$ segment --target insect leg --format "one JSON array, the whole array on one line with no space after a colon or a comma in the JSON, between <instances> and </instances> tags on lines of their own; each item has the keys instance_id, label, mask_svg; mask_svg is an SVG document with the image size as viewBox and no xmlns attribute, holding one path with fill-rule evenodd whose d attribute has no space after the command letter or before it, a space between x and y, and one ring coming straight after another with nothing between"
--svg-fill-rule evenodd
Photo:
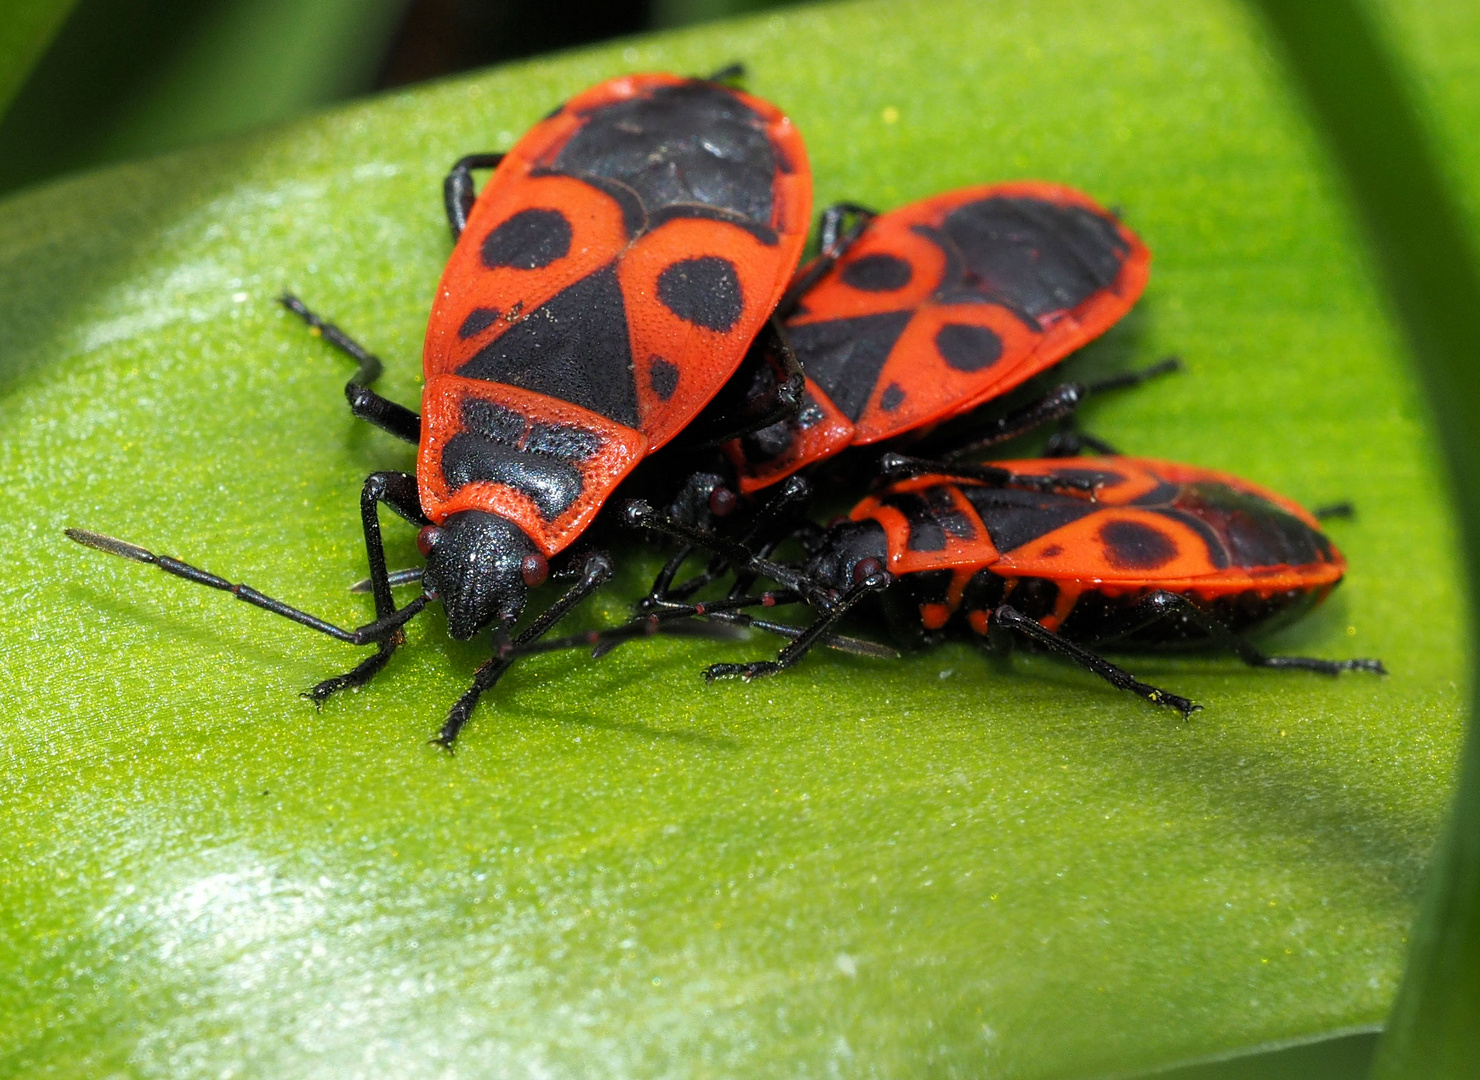
<instances>
[{"instance_id":1,"label":"insect leg","mask_svg":"<svg viewBox=\"0 0 1480 1080\"><path fill-rule=\"evenodd\" d=\"M701 81L716 83L736 88L743 81L747 74L745 66L742 62L735 61L707 75L699 77Z\"/></svg>"},{"instance_id":2,"label":"insect leg","mask_svg":"<svg viewBox=\"0 0 1480 1080\"><path fill-rule=\"evenodd\" d=\"M1332 660L1305 657L1269 656L1232 631L1219 619L1201 609L1186 596L1166 591L1158 591L1147 595L1123 613L1124 623L1113 632L1114 638L1123 638L1143 628L1163 622L1189 624L1201 631L1218 647L1234 653L1248 666L1306 670L1333 676L1343 671L1360 670L1386 675L1386 669L1380 660L1370 659Z\"/></svg>"},{"instance_id":3,"label":"insect leg","mask_svg":"<svg viewBox=\"0 0 1480 1080\"><path fill-rule=\"evenodd\" d=\"M381 360L347 335L335 325L322 319L291 294L285 294L278 299L287 310L301 318L315 334L358 363L360 367L345 385L345 394L353 415L374 425L396 437L416 444L420 437L420 418L417 413L374 392L370 386L384 370Z\"/></svg>"},{"instance_id":4,"label":"insect leg","mask_svg":"<svg viewBox=\"0 0 1480 1080\"><path fill-rule=\"evenodd\" d=\"M723 663L710 665L703 673L708 683L723 678L740 677L747 681L777 673L798 663L814 645L826 638L831 627L869 593L881 591L889 586L893 578L885 571L879 570L860 581L855 583L832 604L810 625L780 651L775 661L760 661L745 663Z\"/></svg>"},{"instance_id":5,"label":"insect leg","mask_svg":"<svg viewBox=\"0 0 1480 1080\"><path fill-rule=\"evenodd\" d=\"M1155 704L1174 708L1186 716L1202 707L1190 700L1137 680L1131 674L1090 651L1068 641L1033 619L1004 604L995 609L991 616L991 624L1012 631L1056 653L1105 680L1117 688L1134 693Z\"/></svg>"},{"instance_id":6,"label":"insect leg","mask_svg":"<svg viewBox=\"0 0 1480 1080\"><path fill-rule=\"evenodd\" d=\"M1112 376L1086 384L1086 396L1095 396L1112 391L1137 387L1150 380L1181 371L1184 366L1180 356L1170 355L1146 367Z\"/></svg>"},{"instance_id":7,"label":"insect leg","mask_svg":"<svg viewBox=\"0 0 1480 1080\"><path fill-rule=\"evenodd\" d=\"M686 427L678 447L710 447L788 421L797 416L802 407L805 388L805 376L779 318L772 316L764 325L748 349L740 365L716 395Z\"/></svg>"},{"instance_id":8,"label":"insect leg","mask_svg":"<svg viewBox=\"0 0 1480 1080\"><path fill-rule=\"evenodd\" d=\"M857 240L878 212L858 204L842 202L833 205L823 212L819 219L820 249L818 258L795 277L778 304L775 315L783 320L794 313L802 297L823 277L827 274Z\"/></svg>"},{"instance_id":9,"label":"insect leg","mask_svg":"<svg viewBox=\"0 0 1480 1080\"><path fill-rule=\"evenodd\" d=\"M1325 505L1311 509L1312 516L1322 521L1335 519L1350 520L1355 518L1356 512L1354 504L1348 500Z\"/></svg>"},{"instance_id":10,"label":"insect leg","mask_svg":"<svg viewBox=\"0 0 1480 1080\"><path fill-rule=\"evenodd\" d=\"M392 583L387 569L378 514L379 505L383 503L404 519L414 524L423 525L428 521L421 513L415 477L409 474L392 472L376 472L367 478L361 492L361 515L370 574L370 590L374 596L377 618L382 619L393 617L397 611L391 591ZM350 671L321 681L303 694L318 706L339 690L363 685L383 668L397 648L404 643L404 634L399 631L379 641L377 651Z\"/></svg>"},{"instance_id":11,"label":"insect leg","mask_svg":"<svg viewBox=\"0 0 1480 1080\"><path fill-rule=\"evenodd\" d=\"M155 566L165 572L192 582L230 593L237 599L349 644L360 645L378 643L400 633L400 628L423 608L429 600L426 596L419 596L402 608L377 617L375 621L354 629L342 628L262 593L243 583L233 583L213 573L166 555L157 554L134 544L88 530L69 528L64 531L68 538L85 546L137 562Z\"/></svg>"},{"instance_id":12,"label":"insect leg","mask_svg":"<svg viewBox=\"0 0 1480 1080\"><path fill-rule=\"evenodd\" d=\"M969 442L956 446L942 455L948 460L956 461L1031 431L1047 423L1069 417L1078 407L1086 396L1086 388L1080 383L1067 383L1054 388L1041 398L1019 409L981 425L972 425L979 436Z\"/></svg>"},{"instance_id":13,"label":"insect leg","mask_svg":"<svg viewBox=\"0 0 1480 1080\"><path fill-rule=\"evenodd\" d=\"M482 694L492 688L512 665L521 653L542 637L573 608L612 577L613 567L609 556L602 552L592 552L586 558L582 568L580 580L511 641L504 640L493 656L476 670L472 685L453 706L440 731L431 741L451 751L462 728L466 726Z\"/></svg>"},{"instance_id":14,"label":"insect leg","mask_svg":"<svg viewBox=\"0 0 1480 1080\"><path fill-rule=\"evenodd\" d=\"M833 597L795 569L757 555L744 545L687 524L657 511L646 500L631 500L623 507L622 520L628 527L648 529L716 553L732 564L754 574L772 579L802 596L814 607L825 610L833 604Z\"/></svg>"},{"instance_id":15,"label":"insect leg","mask_svg":"<svg viewBox=\"0 0 1480 1080\"><path fill-rule=\"evenodd\" d=\"M1117 449L1106 442L1079 430L1076 416L1071 414L1060 421L1060 428L1048 439L1043 456L1050 457L1071 457L1080 455L1087 449L1101 454L1114 455L1118 453ZM1183 364L1178 356L1169 356L1145 368L1124 373L1085 385L1085 398L1095 396L1111 391L1136 387L1154 378L1182 370Z\"/></svg>"},{"instance_id":16,"label":"insect leg","mask_svg":"<svg viewBox=\"0 0 1480 1080\"><path fill-rule=\"evenodd\" d=\"M938 474L960 479L974 480L1001 487L1015 487L1038 491L1094 494L1095 484L1091 481L1076 477L1060 477L1051 473L1046 475L1018 474L991 464L972 464L916 458L891 452L881 456L879 466L881 475L885 477L910 477L931 474Z\"/></svg>"},{"instance_id":17,"label":"insect leg","mask_svg":"<svg viewBox=\"0 0 1480 1080\"><path fill-rule=\"evenodd\" d=\"M797 602L800 598L788 592L768 592L757 595L737 596L690 605L668 604L640 615L627 623L600 631L593 631L558 639L544 639L522 650L520 654L586 647L592 648L592 658L599 658L624 642L667 630L676 631L686 620L700 618L739 627L756 629L795 641L810 629L754 617L742 608L768 607ZM814 643L845 652L876 658L898 659L898 651L888 646L848 636L825 634Z\"/></svg>"},{"instance_id":18,"label":"insect leg","mask_svg":"<svg viewBox=\"0 0 1480 1080\"><path fill-rule=\"evenodd\" d=\"M505 154L484 152L467 155L457 161L444 179L443 191L445 209L453 241L457 242L466 226L468 216L476 200L476 191L471 173L473 169L494 169L504 158Z\"/></svg>"},{"instance_id":19,"label":"insect leg","mask_svg":"<svg viewBox=\"0 0 1480 1080\"><path fill-rule=\"evenodd\" d=\"M737 539L740 544L748 546L756 542L757 537L766 537L754 554L765 558L783 541L811 524L804 519L776 536L770 532L783 517L803 511L811 499L811 484L802 477L793 475L785 479L755 514ZM714 556L706 569L675 588L671 583L682 561L692 553L692 546L687 546L664 567L649 594L650 600L687 598L721 576L728 568L728 561L720 556ZM738 574L730 595L737 596L747 592L754 581L755 574L743 572Z\"/></svg>"}]
</instances>

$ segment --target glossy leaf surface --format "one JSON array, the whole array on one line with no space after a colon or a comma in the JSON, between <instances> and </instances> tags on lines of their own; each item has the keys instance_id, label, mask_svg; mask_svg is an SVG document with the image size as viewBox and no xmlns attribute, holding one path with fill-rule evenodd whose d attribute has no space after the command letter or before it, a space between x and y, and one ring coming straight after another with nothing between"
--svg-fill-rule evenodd
<instances>
[{"instance_id":1,"label":"glossy leaf surface","mask_svg":"<svg viewBox=\"0 0 1480 1080\"><path fill-rule=\"evenodd\" d=\"M3 797L0 1072L151 1076L260 1075L1100 1075L1369 1024L1386 1015L1459 741L1465 658L1452 530L1424 417L1326 162L1242 7L1140 1L1097 12L1072 3L833 6L631 43L398 94L254 138L66 182L0 204L0 555ZM146 543L348 623L368 617L368 600L344 592L364 567L354 506L366 472L411 466L412 451L349 419L340 392L347 369L271 302L290 288L387 357L386 393L414 402L423 319L448 245L437 185L460 153L500 148L574 90L624 69L710 70L738 57L751 66L751 89L783 105L807 137L821 203L845 197L885 207L954 186L1022 176L1061 180L1120 207L1156 255L1146 299L1076 370L1099 373L1179 351L1189 372L1094 407L1091 428L1127 450L1231 470L1313 504L1353 498L1359 518L1331 526L1353 569L1331 603L1270 647L1388 661L1388 680L1253 673L1222 657L1134 659L1133 669L1207 705L1190 723L1150 710L1043 656L991 662L963 643L889 664L824 654L774 682L703 687L703 662L756 656L771 644L649 640L593 664L572 655L535 659L506 679L450 760L424 743L481 658L425 617L385 677L316 714L296 693L357 659L341 646L160 574L67 544L60 529L78 524ZM1459 176L1476 176L1475 102L1459 93L1480 27L1458 6L1392 13ZM623 579L594 608L614 619L652 559L635 544ZM413 560L411 531L392 528L394 559Z\"/></svg>"}]
</instances>

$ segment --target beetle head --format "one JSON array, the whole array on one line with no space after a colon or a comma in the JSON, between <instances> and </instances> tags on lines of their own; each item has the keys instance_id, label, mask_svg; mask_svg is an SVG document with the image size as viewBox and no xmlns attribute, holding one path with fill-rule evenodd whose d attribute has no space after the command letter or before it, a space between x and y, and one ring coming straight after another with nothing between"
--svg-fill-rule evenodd
<instances>
[{"instance_id":1,"label":"beetle head","mask_svg":"<svg viewBox=\"0 0 1480 1080\"><path fill-rule=\"evenodd\" d=\"M452 637L465 641L490 622L511 626L523 611L529 588L543 582L548 571L544 557L522 530L501 516L471 509L450 515L441 525L424 527L417 541L427 559L422 582L426 594L443 603Z\"/></svg>"},{"instance_id":2,"label":"beetle head","mask_svg":"<svg viewBox=\"0 0 1480 1080\"><path fill-rule=\"evenodd\" d=\"M883 528L874 520L852 521L845 520L830 527L821 546L808 562L806 570L807 575L826 587L842 592L854 584L886 568L888 564L887 540Z\"/></svg>"}]
</instances>

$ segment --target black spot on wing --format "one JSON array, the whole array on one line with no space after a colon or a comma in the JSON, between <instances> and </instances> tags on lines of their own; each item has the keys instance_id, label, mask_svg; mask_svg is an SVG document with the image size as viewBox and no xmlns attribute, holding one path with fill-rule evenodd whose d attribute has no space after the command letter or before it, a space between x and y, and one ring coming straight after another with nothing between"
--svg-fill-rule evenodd
<instances>
[{"instance_id":1,"label":"black spot on wing","mask_svg":"<svg viewBox=\"0 0 1480 1080\"><path fill-rule=\"evenodd\" d=\"M902 288L910 282L912 275L912 268L906 260L884 253L878 253L859 258L846 264L840 274L841 281L852 288L871 292L892 291Z\"/></svg>"},{"instance_id":2,"label":"black spot on wing","mask_svg":"<svg viewBox=\"0 0 1480 1080\"><path fill-rule=\"evenodd\" d=\"M488 307L479 307L472 310L465 319L459 329L458 334L460 338L465 340L476 336L499 320L501 314L497 309Z\"/></svg>"},{"instance_id":3,"label":"black spot on wing","mask_svg":"<svg viewBox=\"0 0 1480 1080\"><path fill-rule=\"evenodd\" d=\"M649 94L595 109L585 115L585 123L560 150L553 166L556 170L585 179L599 178L622 185L635 194L650 216L665 206L718 207L767 226L772 218L773 182L777 161L763 119L731 92L719 86L695 81L656 89Z\"/></svg>"},{"instance_id":4,"label":"black spot on wing","mask_svg":"<svg viewBox=\"0 0 1480 1080\"><path fill-rule=\"evenodd\" d=\"M787 328L792 347L806 372L824 391L843 414L854 421L862 414L871 396L880 373L892 349L914 314L912 310L797 325L789 324Z\"/></svg>"},{"instance_id":5,"label":"black spot on wing","mask_svg":"<svg viewBox=\"0 0 1480 1080\"><path fill-rule=\"evenodd\" d=\"M734 266L726 259L714 256L702 256L674 262L658 275L657 288L659 300L678 317L695 325L719 332L726 332L734 326L743 312L743 300L738 276Z\"/></svg>"},{"instance_id":6,"label":"black spot on wing","mask_svg":"<svg viewBox=\"0 0 1480 1080\"><path fill-rule=\"evenodd\" d=\"M961 489L982 520L995 548L1004 555L1052 531L1098 511L1100 507L1083 499L1047 493L964 485Z\"/></svg>"},{"instance_id":7,"label":"black spot on wing","mask_svg":"<svg viewBox=\"0 0 1480 1080\"><path fill-rule=\"evenodd\" d=\"M1154 570L1176 559L1178 552L1176 541L1165 533L1142 522L1122 519L1105 522L1098 531L1107 562L1115 568L1125 570Z\"/></svg>"},{"instance_id":8,"label":"black spot on wing","mask_svg":"<svg viewBox=\"0 0 1480 1080\"><path fill-rule=\"evenodd\" d=\"M1184 525L1194 531L1205 544L1211 564L1218 569L1226 569L1232 562L1231 556L1218 531L1204 518L1196 514L1177 509L1158 508L1153 511Z\"/></svg>"},{"instance_id":9,"label":"black spot on wing","mask_svg":"<svg viewBox=\"0 0 1480 1080\"><path fill-rule=\"evenodd\" d=\"M613 264L573 284L530 313L456 370L462 376L513 385L584 407L629 427L636 427L639 421L637 397L624 303Z\"/></svg>"},{"instance_id":10,"label":"black spot on wing","mask_svg":"<svg viewBox=\"0 0 1480 1080\"><path fill-rule=\"evenodd\" d=\"M1184 485L1172 507L1182 516L1194 518L1215 535L1233 565L1246 568L1300 565L1329 561L1332 556L1329 540L1321 533L1267 500L1216 482L1200 482Z\"/></svg>"},{"instance_id":11,"label":"black spot on wing","mask_svg":"<svg viewBox=\"0 0 1480 1080\"><path fill-rule=\"evenodd\" d=\"M653 393L662 401L670 400L678 385L680 373L678 367L660 356L652 356L649 360L649 384Z\"/></svg>"},{"instance_id":12,"label":"black spot on wing","mask_svg":"<svg viewBox=\"0 0 1480 1080\"><path fill-rule=\"evenodd\" d=\"M935 345L941 356L951 368L965 372L975 372L991 366L1001 358L1003 347L1000 337L988 328L974 325L950 323L942 326L935 336Z\"/></svg>"},{"instance_id":13,"label":"black spot on wing","mask_svg":"<svg viewBox=\"0 0 1480 1080\"><path fill-rule=\"evenodd\" d=\"M494 228L485 238L481 247L481 257L485 266L491 269L504 267L526 270L538 269L547 266L568 254L572 238L571 225L560 211L552 209L526 209L515 214Z\"/></svg>"},{"instance_id":14,"label":"black spot on wing","mask_svg":"<svg viewBox=\"0 0 1480 1080\"><path fill-rule=\"evenodd\" d=\"M1077 206L1060 206L1035 198L992 197L962 206L948 215L939 232L917 229L958 257L960 270L943 281L936 299L949 303L971 302L973 292L979 299L1008 306L1036 330L1042 316L1074 307L1113 283L1130 250L1116 229L1114 221Z\"/></svg>"},{"instance_id":15,"label":"black spot on wing","mask_svg":"<svg viewBox=\"0 0 1480 1080\"><path fill-rule=\"evenodd\" d=\"M897 409L907 396L903 388L896 381L887 386L880 397L880 408L886 412L892 412Z\"/></svg>"}]
</instances>

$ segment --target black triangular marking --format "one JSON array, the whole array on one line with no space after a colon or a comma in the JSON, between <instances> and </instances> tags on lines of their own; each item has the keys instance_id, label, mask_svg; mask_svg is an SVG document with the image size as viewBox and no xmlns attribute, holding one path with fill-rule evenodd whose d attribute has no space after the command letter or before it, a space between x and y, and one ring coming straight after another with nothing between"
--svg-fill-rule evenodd
<instances>
[{"instance_id":1,"label":"black triangular marking","mask_svg":"<svg viewBox=\"0 0 1480 1080\"><path fill-rule=\"evenodd\" d=\"M639 424L638 403L624 302L613 263L576 282L530 313L459 368L457 375L511 385L573 403L635 429Z\"/></svg>"},{"instance_id":2,"label":"black triangular marking","mask_svg":"<svg viewBox=\"0 0 1480 1080\"><path fill-rule=\"evenodd\" d=\"M709 207L769 228L773 207L773 183L778 162L763 119L734 93L711 84L694 81L656 88L645 94L593 110L556 156L553 169L601 186L602 181L617 183L634 193L641 206L654 216L667 207L691 207L670 211L670 216L709 216Z\"/></svg>"},{"instance_id":3,"label":"black triangular marking","mask_svg":"<svg viewBox=\"0 0 1480 1080\"><path fill-rule=\"evenodd\" d=\"M1113 222L1085 208L1073 205L1062 206L1037 198L996 196L961 206L946 217L941 231L964 260L962 280L944 279L936 299L954 303L969 302L971 292L1008 307L1033 322L1053 312L1071 309L1114 282L1130 250Z\"/></svg>"},{"instance_id":4,"label":"black triangular marking","mask_svg":"<svg viewBox=\"0 0 1480 1080\"><path fill-rule=\"evenodd\" d=\"M791 344L807 375L817 383L845 416L854 421L863 413L890 352L914 314L913 309L859 317L787 326Z\"/></svg>"},{"instance_id":5,"label":"black triangular marking","mask_svg":"<svg viewBox=\"0 0 1480 1080\"><path fill-rule=\"evenodd\" d=\"M1099 506L1074 497L1009 489L973 486L963 486L962 491L980 516L997 551L1005 555L1054 530L1100 510Z\"/></svg>"}]
</instances>

